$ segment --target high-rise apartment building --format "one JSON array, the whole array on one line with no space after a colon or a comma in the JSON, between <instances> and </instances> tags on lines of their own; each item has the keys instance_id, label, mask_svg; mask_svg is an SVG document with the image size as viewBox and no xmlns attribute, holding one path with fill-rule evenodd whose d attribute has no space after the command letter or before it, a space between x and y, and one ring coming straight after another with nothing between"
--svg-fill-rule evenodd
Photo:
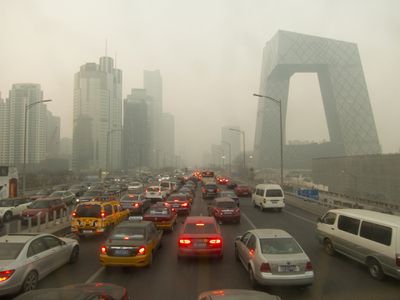
<instances>
[{"instance_id":1,"label":"high-rise apartment building","mask_svg":"<svg viewBox=\"0 0 400 300\"><path fill-rule=\"evenodd\" d=\"M121 147L122 125L122 71L115 68L113 59L109 57L101 57L99 64L93 63L88 63L82 66L79 72L75 74L74 83L74 101L73 120L74 124L73 133L73 159L72 166L74 170L90 170L106 169L113 170L121 168Z\"/></svg>"},{"instance_id":2,"label":"high-rise apartment building","mask_svg":"<svg viewBox=\"0 0 400 300\"><path fill-rule=\"evenodd\" d=\"M145 89L132 89L131 93L124 101L124 119L123 142L123 164L125 169L132 169L150 166L150 157L151 153L150 144L150 126L149 122L150 118L149 111L149 105L152 99L149 95L147 95Z\"/></svg>"},{"instance_id":3,"label":"high-rise apartment building","mask_svg":"<svg viewBox=\"0 0 400 300\"><path fill-rule=\"evenodd\" d=\"M8 114L9 116L7 102L1 98L1 93L0 96L0 165L8 165L8 137L9 139L8 132Z\"/></svg>"},{"instance_id":4,"label":"high-rise apartment building","mask_svg":"<svg viewBox=\"0 0 400 300\"><path fill-rule=\"evenodd\" d=\"M173 167L175 164L175 119L173 115L169 113L162 113L161 131L161 135L160 139L162 152L162 167Z\"/></svg>"}]
</instances>

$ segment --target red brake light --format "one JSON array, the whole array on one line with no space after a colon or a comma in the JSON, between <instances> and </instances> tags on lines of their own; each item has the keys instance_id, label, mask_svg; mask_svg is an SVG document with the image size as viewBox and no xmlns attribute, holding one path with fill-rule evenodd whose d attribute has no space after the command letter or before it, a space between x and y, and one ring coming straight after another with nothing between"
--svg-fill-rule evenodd
<instances>
[{"instance_id":1,"label":"red brake light","mask_svg":"<svg viewBox=\"0 0 400 300\"><path fill-rule=\"evenodd\" d=\"M103 219L106 215L106 213L105 212L101 212L101 216Z\"/></svg>"},{"instance_id":2,"label":"red brake light","mask_svg":"<svg viewBox=\"0 0 400 300\"><path fill-rule=\"evenodd\" d=\"M16 270L7 270L3 271L0 271L0 282L2 282L8 280L12 275L15 271Z\"/></svg>"},{"instance_id":3,"label":"red brake light","mask_svg":"<svg viewBox=\"0 0 400 300\"><path fill-rule=\"evenodd\" d=\"M146 253L146 248L143 246L141 246L138 250L138 254L143 255Z\"/></svg>"},{"instance_id":4,"label":"red brake light","mask_svg":"<svg viewBox=\"0 0 400 300\"><path fill-rule=\"evenodd\" d=\"M133 206L135 207L139 207L141 205L138 203L134 203Z\"/></svg>"},{"instance_id":5,"label":"red brake light","mask_svg":"<svg viewBox=\"0 0 400 300\"><path fill-rule=\"evenodd\" d=\"M260 272L269 273L271 272L271 269L269 263L262 263L260 267Z\"/></svg>"},{"instance_id":6,"label":"red brake light","mask_svg":"<svg viewBox=\"0 0 400 300\"><path fill-rule=\"evenodd\" d=\"M196 223L196 226L204 226L206 224L202 223Z\"/></svg>"},{"instance_id":7,"label":"red brake light","mask_svg":"<svg viewBox=\"0 0 400 300\"><path fill-rule=\"evenodd\" d=\"M191 244L191 240L189 239L179 239L179 245L186 246Z\"/></svg>"},{"instance_id":8,"label":"red brake light","mask_svg":"<svg viewBox=\"0 0 400 300\"><path fill-rule=\"evenodd\" d=\"M105 254L107 251L107 250L106 246L102 246L101 249L101 253Z\"/></svg>"},{"instance_id":9,"label":"red brake light","mask_svg":"<svg viewBox=\"0 0 400 300\"><path fill-rule=\"evenodd\" d=\"M306 266L305 270L306 268L306 271L312 271L313 269L311 262L309 262L311 261L307 262Z\"/></svg>"},{"instance_id":10,"label":"red brake light","mask_svg":"<svg viewBox=\"0 0 400 300\"><path fill-rule=\"evenodd\" d=\"M222 243L221 239L217 238L219 239L211 239L209 240L209 244L214 245L220 245Z\"/></svg>"},{"instance_id":11,"label":"red brake light","mask_svg":"<svg viewBox=\"0 0 400 300\"><path fill-rule=\"evenodd\" d=\"M76 216L76 212L74 210L72 213L72 217L75 218Z\"/></svg>"},{"instance_id":12,"label":"red brake light","mask_svg":"<svg viewBox=\"0 0 400 300\"><path fill-rule=\"evenodd\" d=\"M188 203L182 203L181 206L183 207L187 207L188 205Z\"/></svg>"}]
</instances>

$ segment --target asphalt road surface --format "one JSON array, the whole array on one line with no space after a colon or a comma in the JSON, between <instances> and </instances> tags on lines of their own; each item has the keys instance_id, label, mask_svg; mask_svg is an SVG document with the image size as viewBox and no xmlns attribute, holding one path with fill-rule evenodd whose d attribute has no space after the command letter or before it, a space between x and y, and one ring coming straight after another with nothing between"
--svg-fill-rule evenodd
<instances>
[{"instance_id":1,"label":"asphalt road surface","mask_svg":"<svg viewBox=\"0 0 400 300\"><path fill-rule=\"evenodd\" d=\"M364 299L400 299L400 282L394 279L389 278L381 282L373 280L365 267L341 255L331 257L325 254L315 238L316 216L295 207L287 206L281 213L273 211L262 212L252 206L250 198L241 198L241 206L242 218L240 224L225 224L221 225L224 240L224 256L222 260L210 259L177 260L177 236L184 218L180 217L178 225L172 233L165 233L162 242L162 247L155 255L153 265L149 268L137 268L131 269L115 268L108 270L103 269L98 261L99 250L105 237L89 238L80 240L81 248L80 258L77 264L64 266L40 282L39 288L61 287L69 284L89 282L109 282L126 287L133 299L149 300L161 299L194 300L200 292L207 290L233 288L251 289L248 274L240 263L234 257L234 238L253 228L278 228L286 230L296 238L311 259L315 273L315 281L313 285L306 288L292 287L267 287L259 289L280 296L283 300L290 299ZM201 199L199 189L192 208L192 215L207 215L207 201Z\"/></svg>"}]
</instances>

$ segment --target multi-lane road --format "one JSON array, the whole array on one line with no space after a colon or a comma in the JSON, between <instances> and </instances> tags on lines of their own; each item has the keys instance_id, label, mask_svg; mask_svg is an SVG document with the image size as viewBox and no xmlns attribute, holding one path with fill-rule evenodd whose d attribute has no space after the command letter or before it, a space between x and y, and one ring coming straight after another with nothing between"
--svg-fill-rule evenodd
<instances>
[{"instance_id":1,"label":"multi-lane road","mask_svg":"<svg viewBox=\"0 0 400 300\"><path fill-rule=\"evenodd\" d=\"M382 282L373 280L369 275L365 267L340 255L332 257L325 254L315 238L316 216L300 209L289 206L282 212L262 212L252 206L249 198L241 198L242 219L240 224L221 224L224 240L224 257L222 261L211 259L197 259L178 262L176 254L177 250L177 238L183 216L173 232L164 234L162 248L156 253L153 265L149 268L126 269L118 268L105 270L99 263L98 256L104 237L82 239L80 260L77 264L65 266L40 282L39 288L45 288L58 287L70 284L89 282L110 282L126 287L134 299L179 299L186 300L195 299L198 293L205 290L215 289L238 288L251 289L247 273L241 264L234 259L234 238L253 228L280 228L289 232L297 239L311 259L315 272L315 283L309 288L287 287L281 287L261 288L261 290L278 295L283 299L391 299L400 299L400 286L399 281L389 278ZM206 215L207 209L207 202L201 199L198 192L192 208L192 215Z\"/></svg>"}]
</instances>

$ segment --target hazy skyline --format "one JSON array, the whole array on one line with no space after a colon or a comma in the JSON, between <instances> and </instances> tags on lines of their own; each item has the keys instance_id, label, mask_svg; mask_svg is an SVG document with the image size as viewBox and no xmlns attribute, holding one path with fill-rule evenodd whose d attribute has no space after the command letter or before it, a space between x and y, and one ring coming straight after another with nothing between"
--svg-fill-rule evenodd
<instances>
[{"instance_id":1,"label":"hazy skyline","mask_svg":"<svg viewBox=\"0 0 400 300\"><path fill-rule=\"evenodd\" d=\"M160 69L163 81L163 110L174 114L176 127L176 152L190 162L200 162L204 151L220 141L221 127L227 125L239 126L246 131L246 143L250 150L253 146L257 105L257 100L251 93L258 92L263 46L280 29L357 43L360 53L381 145L384 152L399 152L400 139L392 134L400 125L396 112L400 111L400 89L398 71L400 67L400 34L400 1L231 1L176 1L21 1L1 0L0 5L0 42L2 46L0 60L0 90L2 97L6 99L13 83L31 82L41 84L45 98L54 99L48 106L49 110L61 118L61 137L72 137L73 76L84 63L98 61L105 53L105 41L108 40L108 55L117 59L117 67L123 71L123 98L134 88L143 88L143 70ZM318 140L329 139L316 74L296 74L292 77L289 96L287 127L287 140Z\"/></svg>"}]
</instances>

